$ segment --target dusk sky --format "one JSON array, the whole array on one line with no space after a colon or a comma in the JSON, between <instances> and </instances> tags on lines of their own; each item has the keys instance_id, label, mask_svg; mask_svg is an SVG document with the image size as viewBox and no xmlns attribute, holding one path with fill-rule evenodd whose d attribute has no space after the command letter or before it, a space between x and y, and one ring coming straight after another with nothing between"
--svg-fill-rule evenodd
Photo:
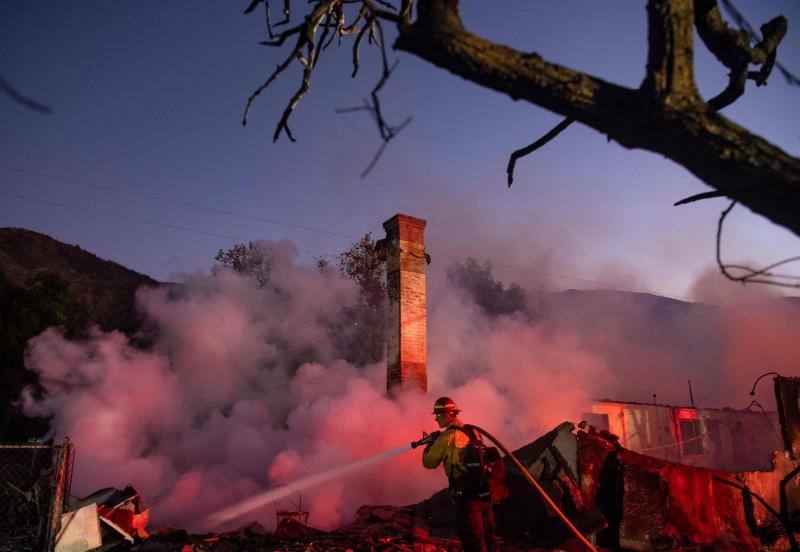
<instances>
[{"instance_id":1,"label":"dusk sky","mask_svg":"<svg viewBox=\"0 0 800 552\"><path fill-rule=\"evenodd\" d=\"M398 211L428 220L427 246L437 270L468 256L495 263L498 278L544 289L591 288L637 289L692 299L692 283L713 265L716 221L727 200L715 199L675 208L673 202L710 189L680 166L649 152L625 150L593 130L575 124L546 147L519 161L513 188L505 188L505 169L509 154L548 131L561 117L542 109L480 88L408 54L390 52L401 63L381 96L387 118L396 124L413 115L413 122L390 144L371 175L359 177L380 144L377 130L365 113L336 114L334 109L360 104L380 75L376 48L364 45L360 75L351 80L350 42L324 52L307 94L289 121L298 142L272 141L274 126L300 79L296 67L282 75L254 104L247 127L240 125L245 101L287 52L257 45L265 36L262 12L242 15L248 2L4 2L0 5L0 77L22 94L53 109L49 115L29 109L2 93L0 100L0 226L16 226L42 232L164 281L183 271L208 270L217 251L242 240L290 238L310 264L318 254L337 254L366 232L382 238L381 223ZM478 34L625 86L636 87L643 78L646 55L645 1L531 1L463 2L462 16L467 27ZM746 94L723 113L796 157L800 144L800 92L775 71L765 88L748 83ZM730 261L769 262L800 253L800 239L740 206L729 219L723 248ZM789 19L789 31L778 52L778 61L800 75L800 4L795 0L736 0L736 4L755 28L780 13ZM696 76L701 93L708 99L724 88L727 72L696 39ZM227 215L45 177L31 172L273 220L287 225Z\"/></svg>"}]
</instances>

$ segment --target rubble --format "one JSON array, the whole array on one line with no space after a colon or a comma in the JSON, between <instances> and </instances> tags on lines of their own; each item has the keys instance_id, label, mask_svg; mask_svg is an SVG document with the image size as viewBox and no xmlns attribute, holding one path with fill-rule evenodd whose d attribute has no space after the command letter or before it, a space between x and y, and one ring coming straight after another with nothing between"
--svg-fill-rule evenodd
<instances>
[{"instance_id":1,"label":"rubble","mask_svg":"<svg viewBox=\"0 0 800 552\"><path fill-rule=\"evenodd\" d=\"M83 552L96 549L109 550L121 545L132 544L148 537L146 527L149 521L149 509L144 509L139 494L132 486L128 485L125 489L106 488L99 490L84 498L71 501L68 510L61 516L61 528L55 540L55 552Z\"/></svg>"},{"instance_id":2,"label":"rubble","mask_svg":"<svg viewBox=\"0 0 800 552\"><path fill-rule=\"evenodd\" d=\"M521 462L584 535L590 536L600 548L639 550L789 550L793 535L782 526L796 509L798 462L786 451L775 452L772 471L730 472L680 464L634 452L621 447L615 435L590 428L578 431L571 423L565 422L544 436L514 452ZM356 522L350 527L303 542L322 542L337 537L353 549L381 550L393 546L457 548L455 521L447 491L443 490L421 503L407 507L365 506L358 510ZM495 507L498 532L505 550L560 549L580 549L566 529L527 484L514 466L508 463L509 497Z\"/></svg>"},{"instance_id":3,"label":"rubble","mask_svg":"<svg viewBox=\"0 0 800 552\"><path fill-rule=\"evenodd\" d=\"M102 545L102 541L99 518L97 512L97 505L93 503L76 510L63 514L61 518L61 529L57 537L55 551L60 552L81 552L94 549Z\"/></svg>"},{"instance_id":4,"label":"rubble","mask_svg":"<svg viewBox=\"0 0 800 552\"><path fill-rule=\"evenodd\" d=\"M540 438L516 450L514 455L582 534L600 549L627 550L798 550L793 528L800 518L800 463L795 455L800 449L800 379L774 378L785 449L774 452L770 470L732 472L681 464L623 448L615 434L586 425L564 422ZM147 536L148 510L143 510L136 490L130 487L123 490L105 489L76 502L62 519L64 535L72 527L84 527L85 548L55 548L60 552L80 552L88 550L99 526L105 550L109 530L116 529L119 549L141 552L211 552L277 550L293 551L398 550L434 552L460 549L452 505L446 488L417 504L402 507L385 505L361 506L352 525L326 532L306 525L308 513L299 508L279 512L277 529L271 534L256 522L221 534L190 535L180 530L163 530ZM506 457L509 497L495 506L496 523L503 550L582 550L582 546L532 489L511 460Z\"/></svg>"},{"instance_id":5,"label":"rubble","mask_svg":"<svg viewBox=\"0 0 800 552\"><path fill-rule=\"evenodd\" d=\"M579 429L567 421L513 453L577 527L602 549L655 550L787 550L791 547L784 529L774 513L796 503L795 492L788 493L781 508L780 482L797 474L797 462L786 452L776 452L773 471L734 473L683 465L633 452L620 446L615 434ZM220 552L274 550L354 551L400 550L434 552L459 549L454 513L446 488L421 503L402 507L383 505L361 506L352 524L333 531L324 531L310 527L291 517L282 518L272 534L255 522L236 530L219 534L193 535L174 530L161 531L124 549L139 552ZM504 550L583 550L580 545L529 486L515 466L508 462L509 497L495 506L497 528ZM113 503L122 497L131 497L130 490L109 494L109 489L91 496ZM98 504L98 513L106 507Z\"/></svg>"}]
</instances>

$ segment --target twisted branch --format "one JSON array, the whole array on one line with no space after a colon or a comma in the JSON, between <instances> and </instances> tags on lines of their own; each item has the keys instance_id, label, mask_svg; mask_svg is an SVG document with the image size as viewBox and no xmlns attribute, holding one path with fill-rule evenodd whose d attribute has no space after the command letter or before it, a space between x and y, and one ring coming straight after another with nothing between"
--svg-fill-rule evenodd
<instances>
[{"instance_id":1,"label":"twisted branch","mask_svg":"<svg viewBox=\"0 0 800 552\"><path fill-rule=\"evenodd\" d=\"M574 122L574 118L567 117L544 135L532 143L525 147L518 149L511 154L507 167L507 183L508 187L512 186L515 167L517 159L530 154L543 146L555 138L559 134Z\"/></svg>"},{"instance_id":2,"label":"twisted branch","mask_svg":"<svg viewBox=\"0 0 800 552\"><path fill-rule=\"evenodd\" d=\"M739 28L747 32L752 42L758 43L759 39L753 28L750 24L732 3L731 0L721 0L723 6L732 18L736 21ZM800 79L785 67L783 64L776 62L776 65L784 77L787 83L791 85L800 86Z\"/></svg>"},{"instance_id":3,"label":"twisted branch","mask_svg":"<svg viewBox=\"0 0 800 552\"><path fill-rule=\"evenodd\" d=\"M787 32L788 24L785 17L779 16L761 26L762 39L752 48L749 41L754 34L751 29L737 31L730 29L722 17L716 0L695 0L695 25L701 38L718 60L730 70L729 81L725 89L707 103L713 110L717 111L733 103L744 93L747 80L755 80L757 87L765 84L775 63L778 46ZM748 71L749 64L760 64L760 71ZM725 0L725 5L735 10L730 2Z\"/></svg>"},{"instance_id":4,"label":"twisted branch","mask_svg":"<svg viewBox=\"0 0 800 552\"><path fill-rule=\"evenodd\" d=\"M381 21L396 24L399 33L394 46L481 86L549 110L594 129L626 148L656 152L684 167L720 194L738 202L800 236L800 160L721 115L718 110L739 98L748 79L763 85L774 66L780 68L776 60L777 47L785 33L785 18L777 17L762 27L762 37L750 45L751 32L746 36L725 26L715 0L648 0L648 59L646 76L640 88L628 88L549 61L535 53L518 51L471 33L460 20L458 0L400 0L399 11L387 0L311 0L303 23L270 38L270 45L279 45L297 34L295 48L248 100L244 121L254 99L294 60L304 65L303 82L284 113L275 136L288 129L288 116L308 89L311 74L321 54L315 32L321 27L330 44L333 34L341 39L356 34L353 56L354 74L359 70L359 49L365 37L380 49L383 66L382 76L364 105L339 112L365 110L373 117L383 142L378 157L387 143L408 121L394 128L383 118L378 93L392 71L387 62ZM694 81L692 47L694 27L725 66L731 69L731 78L725 90L707 103L698 95ZM750 269L749 281L777 276L774 265L764 269ZM355 21L345 24L346 12L351 12ZM292 18L284 1L286 19ZM727 9L731 0L721 0ZM521 149L514 160L526 152Z\"/></svg>"},{"instance_id":5,"label":"twisted branch","mask_svg":"<svg viewBox=\"0 0 800 552\"><path fill-rule=\"evenodd\" d=\"M291 37L298 37L291 51L262 84L256 88L248 98L241 123L246 126L252 105L257 97L265 90L295 61L303 67L300 85L290 99L277 124L273 136L274 143L284 131L291 142L296 141L288 123L291 115L303 97L310 89L311 77L322 53L336 37L341 38L356 34L353 49L353 77L357 74L360 64L360 48L365 35L369 42L379 47L383 69L381 77L371 93L371 103L366 101L363 107L340 111L367 110L375 119L383 144L362 176L366 175L380 156L388 142L410 122L410 118L398 126L391 126L384 119L378 95L396 65L389 68L381 20L389 20L400 25L410 14L412 1L404 1L399 15L392 4L383 0L335 0L311 0L314 7L303 22L275 34L273 28L291 23L291 0L284 0L283 7L284 18L273 26L270 19L269 2L265 0L253 0L244 12L251 13L260 3L264 4L267 33L269 38L259 44L272 47L281 47ZM359 9L352 23L348 25L344 4L359 4Z\"/></svg>"},{"instance_id":6,"label":"twisted branch","mask_svg":"<svg viewBox=\"0 0 800 552\"><path fill-rule=\"evenodd\" d=\"M723 225L726 218L738 202L732 201L727 208L723 210L718 221L716 239L716 262L722 274L731 281L743 283L756 283L791 288L800 289L800 276L776 273L772 270L781 266L800 261L800 256L791 257L768 265L758 269L746 265L734 264L727 264L722 261L721 248ZM736 276L730 273L729 270L736 270L745 272L740 276ZM788 283L780 280L796 280L796 283Z\"/></svg>"}]
</instances>

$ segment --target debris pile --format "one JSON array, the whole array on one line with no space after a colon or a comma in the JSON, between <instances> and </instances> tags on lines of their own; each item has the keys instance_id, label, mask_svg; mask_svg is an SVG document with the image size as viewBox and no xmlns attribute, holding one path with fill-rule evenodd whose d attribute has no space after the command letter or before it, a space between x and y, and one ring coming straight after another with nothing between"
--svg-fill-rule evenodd
<instances>
[{"instance_id":1,"label":"debris pile","mask_svg":"<svg viewBox=\"0 0 800 552\"><path fill-rule=\"evenodd\" d=\"M273 533L269 533L255 522L238 530L218 534L190 535L184 531L168 530L153 534L145 541L130 548L133 552L226 552L279 550L284 551L308 551L385 550L425 552L443 552L458 549L457 540L444 538L437 539L415 534L412 525L413 514L409 509L390 506L366 506L359 509L358 518L353 524L330 532L318 530L291 519L284 520Z\"/></svg>"},{"instance_id":2,"label":"debris pile","mask_svg":"<svg viewBox=\"0 0 800 552\"><path fill-rule=\"evenodd\" d=\"M612 433L577 429L567 421L540 438L513 452L575 525L601 548L644 550L676 549L755 550L787 550L794 535L783 527L779 504L795 504L792 494L780 498L781 481L787 481L798 471L796 462L783 452L776 452L772 471L731 473L677 464L624 449ZM182 530L165 529L148 536L145 530L148 514L131 486L124 490L104 489L74 504L74 509L62 518L62 533L78 526L84 531L93 522L100 527L101 540L85 540L87 548L79 548L62 542L56 551L80 552L115 543L135 552L221 552L271 550L409 550L431 552L459 549L453 509L446 488L419 504L407 506L361 506L353 524L328 532L310 527L291 515L281 518L275 531L270 533L257 523L219 534L191 535ZM582 549L579 543L533 491L510 461L507 466L509 497L495 507L497 529L504 550ZM771 494L765 492L773 486L777 490Z\"/></svg>"},{"instance_id":3,"label":"debris pile","mask_svg":"<svg viewBox=\"0 0 800 552\"><path fill-rule=\"evenodd\" d=\"M773 452L771 470L730 472L680 464L631 451L620 445L618 436L582 423L578 428L566 421L543 436L512 453L574 525L600 549L657 550L798 550L796 530L800 516L800 406L800 379L776 377L776 396L785 450ZM278 510L278 526L272 534L256 523L222 534L190 535L184 531L165 529L148 536L146 529L149 511L143 508L137 492L129 486L125 490L105 489L71 504L70 511L63 516L57 552L79 552L116 547L137 552L169 552L288 550L408 550L433 552L459 549L454 512L447 488L417 504L406 506L361 506L353 524L328 532L307 526L308 515L299 502L290 509ZM582 549L577 540L532 488L509 458L505 458L509 496L495 507L496 526L503 550Z\"/></svg>"},{"instance_id":4,"label":"debris pile","mask_svg":"<svg viewBox=\"0 0 800 552\"><path fill-rule=\"evenodd\" d=\"M132 544L148 537L146 527L149 521L149 509L144 509L139 493L129 484L124 490L109 488L99 490L84 498L71 501L68 510L61 516L61 527L56 539L55 552L82 552L97 549L110 550L125 543Z\"/></svg>"}]
</instances>

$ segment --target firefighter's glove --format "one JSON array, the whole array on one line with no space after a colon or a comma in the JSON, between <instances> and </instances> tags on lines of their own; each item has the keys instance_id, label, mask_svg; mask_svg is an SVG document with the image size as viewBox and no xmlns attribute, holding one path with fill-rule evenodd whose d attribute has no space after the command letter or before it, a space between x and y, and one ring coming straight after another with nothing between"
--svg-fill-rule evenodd
<instances>
[{"instance_id":1,"label":"firefighter's glove","mask_svg":"<svg viewBox=\"0 0 800 552\"><path fill-rule=\"evenodd\" d=\"M412 448L416 448L422 445L428 446L432 445L434 441L438 438L441 433L440 431L436 431L429 434L423 431L423 436L420 440L411 443Z\"/></svg>"}]
</instances>

